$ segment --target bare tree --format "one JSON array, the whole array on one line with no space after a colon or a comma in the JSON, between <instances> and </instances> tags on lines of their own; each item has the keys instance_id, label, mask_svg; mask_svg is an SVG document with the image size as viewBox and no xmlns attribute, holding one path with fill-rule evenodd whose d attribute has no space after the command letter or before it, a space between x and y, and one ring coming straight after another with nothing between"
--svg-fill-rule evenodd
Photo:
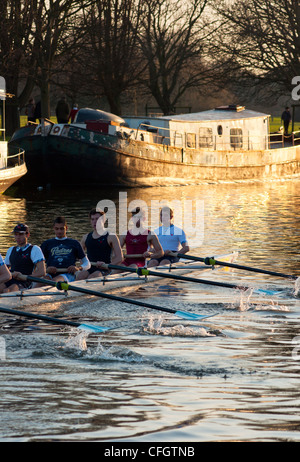
<instances>
[{"instance_id":1,"label":"bare tree","mask_svg":"<svg viewBox=\"0 0 300 462\"><path fill-rule=\"evenodd\" d=\"M231 54L235 62L239 67L240 81L249 84L261 98L259 90L263 89L265 96L278 98L278 94L289 94L293 88L292 80L294 76L300 75L300 6L298 0L234 0L230 2L226 0L217 0L216 5L216 10L224 20L223 34L217 45L222 54Z\"/></svg>"},{"instance_id":2,"label":"bare tree","mask_svg":"<svg viewBox=\"0 0 300 462\"><path fill-rule=\"evenodd\" d=\"M32 73L27 72L27 65L32 65L26 61L26 51L29 45L29 40L31 25L33 19L32 0L2 0L0 4L0 75L5 77L8 92L15 96L7 101L6 122L7 134L11 135L15 128L19 127L19 107L22 107L28 99L34 86L34 79ZM25 83L20 91L19 83L22 78Z\"/></svg>"},{"instance_id":3,"label":"bare tree","mask_svg":"<svg viewBox=\"0 0 300 462\"><path fill-rule=\"evenodd\" d=\"M30 53L33 57L35 66L35 81L41 92L41 108L43 117L50 117L50 86L51 80L55 71L55 63L60 61L61 57L73 52L77 37L72 34L74 23L81 8L81 2L76 0L38 0L32 27L32 36Z\"/></svg>"},{"instance_id":4,"label":"bare tree","mask_svg":"<svg viewBox=\"0 0 300 462\"><path fill-rule=\"evenodd\" d=\"M137 37L137 32L140 22L140 15L142 0L94 0L90 8L84 8L85 27L87 34L86 38L87 40L84 50L85 60L85 69L89 76L89 85L93 85L93 90L95 94L106 96L112 112L121 116L121 97L124 92L137 83L137 77L142 70L141 65L141 61L138 56Z\"/></svg>"},{"instance_id":5,"label":"bare tree","mask_svg":"<svg viewBox=\"0 0 300 462\"><path fill-rule=\"evenodd\" d=\"M143 26L139 34L139 42L147 67L147 74L144 82L157 102L164 114L175 112L175 105L188 89L202 85L212 77L212 69L211 62L207 59L206 48L214 28L204 13L210 4L210 0L144 0L144 7Z\"/></svg>"}]
</instances>

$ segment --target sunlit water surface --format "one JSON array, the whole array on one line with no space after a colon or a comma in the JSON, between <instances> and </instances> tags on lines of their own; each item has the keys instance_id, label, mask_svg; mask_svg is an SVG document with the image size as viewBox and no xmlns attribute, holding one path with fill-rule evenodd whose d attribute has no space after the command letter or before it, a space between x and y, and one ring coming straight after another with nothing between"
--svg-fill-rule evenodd
<instances>
[{"instance_id":1,"label":"sunlit water surface","mask_svg":"<svg viewBox=\"0 0 300 462\"><path fill-rule=\"evenodd\" d=\"M78 330L2 314L0 320L2 356L0 362L0 441L124 441L128 442L279 441L300 441L299 328L300 299L295 296L295 281L242 271L223 269L197 276L206 279L247 285L251 290L243 294L238 290L186 282L163 280L128 292L126 296L165 307L217 315L202 322L188 321L157 311L97 298L78 298L75 302L37 305L34 299L15 300L16 307L49 315L114 327L111 331L101 335L88 335ZM52 236L52 220L57 215L64 215L68 218L69 236L79 239L90 230L88 212L102 199L112 200L123 209L133 200L140 199L150 206L152 200L176 200L184 206L188 201L202 207L203 221L198 223L192 211L187 218L197 227L194 236L190 236L193 253L203 257L238 250L240 264L293 274L300 274L299 246L300 238L300 180L260 184L209 184L193 187L156 188L128 190L104 190L92 191L68 189L18 192L15 196L0 197L1 221L0 225L1 251L3 255L13 243L11 232L16 222L25 221L31 228L31 242L38 244ZM270 289L278 295L255 295L251 289Z\"/></svg>"}]
</instances>

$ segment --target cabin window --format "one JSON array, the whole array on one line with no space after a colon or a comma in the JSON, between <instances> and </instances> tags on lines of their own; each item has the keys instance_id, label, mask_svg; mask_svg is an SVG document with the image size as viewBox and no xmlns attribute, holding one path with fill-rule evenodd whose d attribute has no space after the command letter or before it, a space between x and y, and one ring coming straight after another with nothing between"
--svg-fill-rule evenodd
<instances>
[{"instance_id":1,"label":"cabin window","mask_svg":"<svg viewBox=\"0 0 300 462\"><path fill-rule=\"evenodd\" d=\"M243 133L241 128L234 128L230 129L230 145L235 149L244 147L243 146Z\"/></svg>"},{"instance_id":2,"label":"cabin window","mask_svg":"<svg viewBox=\"0 0 300 462\"><path fill-rule=\"evenodd\" d=\"M217 130L218 135L221 136L222 136L223 132L223 127L220 125L218 125Z\"/></svg>"},{"instance_id":3,"label":"cabin window","mask_svg":"<svg viewBox=\"0 0 300 462\"><path fill-rule=\"evenodd\" d=\"M195 148L196 146L196 134L192 133L187 133L187 147L190 148Z\"/></svg>"},{"instance_id":4,"label":"cabin window","mask_svg":"<svg viewBox=\"0 0 300 462\"><path fill-rule=\"evenodd\" d=\"M203 127L199 128L199 148L212 147L213 143L213 139L212 128L206 127Z\"/></svg>"},{"instance_id":5,"label":"cabin window","mask_svg":"<svg viewBox=\"0 0 300 462\"><path fill-rule=\"evenodd\" d=\"M181 133L174 132L174 142L173 140L174 146L179 147L183 147L183 134Z\"/></svg>"}]
</instances>

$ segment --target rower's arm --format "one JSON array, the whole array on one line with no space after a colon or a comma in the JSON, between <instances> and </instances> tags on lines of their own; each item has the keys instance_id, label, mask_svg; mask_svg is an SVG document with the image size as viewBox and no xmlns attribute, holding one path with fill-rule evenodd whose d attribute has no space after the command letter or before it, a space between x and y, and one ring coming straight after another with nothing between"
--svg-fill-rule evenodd
<instances>
[{"instance_id":1,"label":"rower's arm","mask_svg":"<svg viewBox=\"0 0 300 462\"><path fill-rule=\"evenodd\" d=\"M86 247L85 242L86 242L87 234L83 236L80 242L81 245L84 251L86 251Z\"/></svg>"},{"instance_id":2,"label":"rower's arm","mask_svg":"<svg viewBox=\"0 0 300 462\"><path fill-rule=\"evenodd\" d=\"M91 266L91 264L87 256L85 257L84 258L80 260L81 265L81 269L84 270L88 270ZM75 271L73 272L78 271L78 269L79 268L75 267Z\"/></svg>"},{"instance_id":3,"label":"rower's arm","mask_svg":"<svg viewBox=\"0 0 300 462\"><path fill-rule=\"evenodd\" d=\"M114 265L120 265L123 260L123 254L120 241L116 235L109 235L110 242L109 242L112 248L113 252L111 262Z\"/></svg>"},{"instance_id":4,"label":"rower's arm","mask_svg":"<svg viewBox=\"0 0 300 462\"><path fill-rule=\"evenodd\" d=\"M183 244L181 249L177 251L179 252L178 253L184 254L189 252L190 248L188 244L187 243L187 242Z\"/></svg>"},{"instance_id":5,"label":"rower's arm","mask_svg":"<svg viewBox=\"0 0 300 462\"><path fill-rule=\"evenodd\" d=\"M32 276L37 277L44 277L46 274L46 270L45 261L43 260L38 262L37 262L32 273Z\"/></svg>"},{"instance_id":6,"label":"rower's arm","mask_svg":"<svg viewBox=\"0 0 300 462\"><path fill-rule=\"evenodd\" d=\"M148 241L150 245L154 248L154 252L147 252L150 254L151 258L159 258L163 256L164 254L162 247L160 243L156 234L150 234L148 238Z\"/></svg>"},{"instance_id":7,"label":"rower's arm","mask_svg":"<svg viewBox=\"0 0 300 462\"><path fill-rule=\"evenodd\" d=\"M6 264L2 264L0 267L0 283L4 283L11 279L11 274Z\"/></svg>"}]
</instances>

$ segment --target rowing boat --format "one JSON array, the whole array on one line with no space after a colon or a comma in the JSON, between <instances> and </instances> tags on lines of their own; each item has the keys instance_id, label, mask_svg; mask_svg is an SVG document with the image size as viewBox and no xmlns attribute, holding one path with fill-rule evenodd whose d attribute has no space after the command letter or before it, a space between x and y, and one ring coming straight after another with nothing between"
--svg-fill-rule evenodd
<instances>
[{"instance_id":1,"label":"rowing boat","mask_svg":"<svg viewBox=\"0 0 300 462\"><path fill-rule=\"evenodd\" d=\"M98 292L102 292L123 294L146 285L152 284L163 279L162 275L159 277L152 275L133 275L125 269L124 273L114 274L102 277L73 282L72 285L81 288L91 287ZM38 305L46 303L55 303L86 296L82 293L71 290L63 291L50 287L44 286L39 288L22 290L0 295L1 303L11 307L16 305L18 300L18 306L23 305ZM224 270L224 267L218 266L210 266L196 262L190 262L189 260L181 259L178 263L167 266L160 266L158 271L176 275L185 275L197 272L204 273L210 273L216 268ZM218 261L229 262L234 262L238 255L237 251L221 255L215 257Z\"/></svg>"}]
</instances>

